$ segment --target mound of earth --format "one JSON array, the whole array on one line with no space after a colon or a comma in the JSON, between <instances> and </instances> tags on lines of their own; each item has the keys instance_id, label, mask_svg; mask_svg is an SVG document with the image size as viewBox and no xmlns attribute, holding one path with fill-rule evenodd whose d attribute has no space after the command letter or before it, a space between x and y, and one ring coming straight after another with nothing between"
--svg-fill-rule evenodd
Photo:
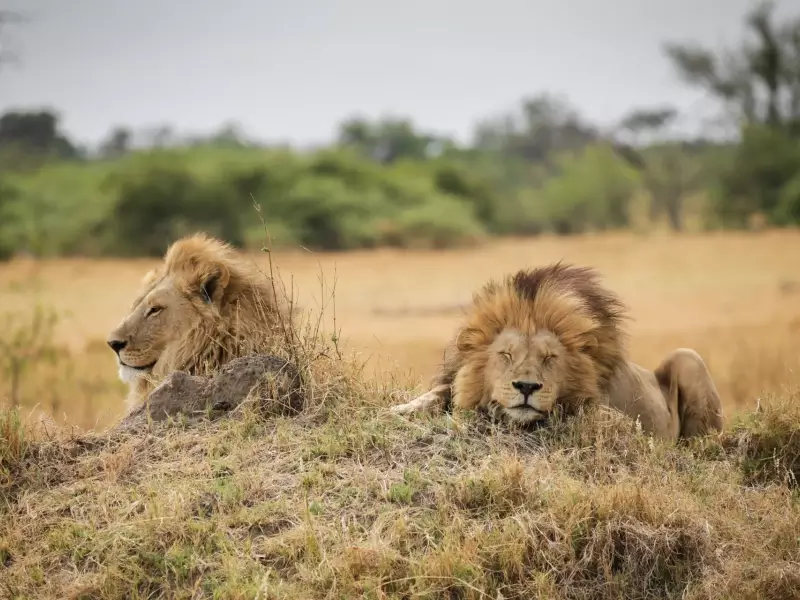
<instances>
[{"instance_id":1,"label":"mound of earth","mask_svg":"<svg viewBox=\"0 0 800 600\"><path fill-rule=\"evenodd\" d=\"M234 410L246 401L254 401L265 414L283 415L299 413L302 409L303 399L300 377L297 368L290 362L275 355L263 354L251 354L231 361L212 377L193 376L181 371L172 372L150 395L147 402L135 408L116 426L116 431L128 431L138 429L153 421L161 421L180 415L189 418L216 418Z\"/></svg>"}]
</instances>

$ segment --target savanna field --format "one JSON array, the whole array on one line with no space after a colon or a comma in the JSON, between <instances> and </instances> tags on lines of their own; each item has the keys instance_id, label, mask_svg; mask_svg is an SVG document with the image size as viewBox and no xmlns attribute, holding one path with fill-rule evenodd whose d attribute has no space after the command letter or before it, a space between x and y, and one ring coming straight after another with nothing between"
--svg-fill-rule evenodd
<instances>
[{"instance_id":1,"label":"savanna field","mask_svg":"<svg viewBox=\"0 0 800 600\"><path fill-rule=\"evenodd\" d=\"M399 378L413 386L427 385L472 293L490 278L557 260L595 266L630 307L631 348L634 360L651 369L674 347L691 346L703 355L721 392L728 414L754 408L760 395L780 392L800 382L800 235L791 230L755 233L741 232L650 236L627 233L565 238L553 237L496 241L479 248L441 251L272 252L272 268L292 290L295 304L321 317L328 337L337 332L338 344L345 354L356 353L367 377L382 380ZM108 334L126 314L144 273L158 263L158 259L114 260L62 259L38 261L20 259L0 266L0 303L9 329L29 330L33 308L40 305L57 319L47 340L57 349L52 360L39 359L20 377L19 396L25 411L49 414L59 423L100 430L122 416L124 388L117 380L115 358L104 342ZM267 253L251 254L266 274L270 267ZM11 382L2 381L5 397Z\"/></svg>"},{"instance_id":2,"label":"savanna field","mask_svg":"<svg viewBox=\"0 0 800 600\"><path fill-rule=\"evenodd\" d=\"M480 248L429 252L383 250L345 253L273 252L273 266L293 288L296 303L323 321L305 333L302 355L310 373L308 409L299 417L264 418L248 410L214 423L155 425L146 435L108 434L103 431L122 417L124 389L104 337L126 313L142 275L156 260L18 259L0 267L0 299L7 331L30 331L34 306L56 311L53 327L41 326L41 352L19 374L15 395L20 413L4 412L0 424L0 598L792 598L800 596L800 506L795 479L800 471L800 235L790 231L657 236L626 234L496 241ZM650 369L674 346L692 346L704 356L726 404L726 431L722 436L676 445L651 441L620 416L598 410L535 432L517 432L472 414L408 419L385 413L384 408L424 389L472 291L490 277L560 259L595 266L631 307L632 358ZM267 253L252 255L268 271ZM0 383L5 397L12 387L7 375Z\"/></svg>"},{"instance_id":3,"label":"savanna field","mask_svg":"<svg viewBox=\"0 0 800 600\"><path fill-rule=\"evenodd\" d=\"M724 14L671 3L604 7L574 4L565 10L522 2L465 7L393 5L337 11L290 10L272 3L230 3L212 13L172 1L168 11L101 11L87 3L0 2L0 582L0 600L347 600L800 600L800 60L800 17L793 2L729 3ZM654 438L626 416L592 403L567 418L557 405L543 426L524 429L475 411L402 415L388 410L425 392L473 294L488 281L557 261L592 267L628 307L629 359L652 371L674 348L691 347L703 357L725 407L723 431L673 442ZM187 335L164 350L154 374L177 365L213 378L174 373L128 415L109 335L128 314L145 273L157 265L169 245L199 230L240 250L288 287L299 321L265 319L264 289L239 262L220 265L192 240L169 255L175 289L158 289L137 312L145 326L120 329L114 344L131 367L153 361L124 330L146 337L178 323ZM546 381L509 381L502 392L571 388L595 366L565 356L547 335L532 341ZM706 392L687 353L670 376L683 400ZM615 398L648 389L635 370L622 369ZM535 302L536 326L565 312ZM703 418L679 407L685 432ZM580 340L582 350L610 338L605 332ZM567 340L570 315L549 327ZM461 371L460 383L484 370L475 362ZM221 365L234 354L258 352Z\"/></svg>"}]
</instances>

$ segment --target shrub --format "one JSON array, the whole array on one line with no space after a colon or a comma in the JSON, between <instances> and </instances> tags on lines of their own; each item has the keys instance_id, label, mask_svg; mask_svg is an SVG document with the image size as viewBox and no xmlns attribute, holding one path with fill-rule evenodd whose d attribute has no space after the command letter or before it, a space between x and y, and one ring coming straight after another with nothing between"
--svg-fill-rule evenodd
<instances>
[{"instance_id":1,"label":"shrub","mask_svg":"<svg viewBox=\"0 0 800 600\"><path fill-rule=\"evenodd\" d=\"M577 154L562 155L557 162L558 174L546 181L537 197L542 204L538 212L548 228L562 234L579 233L591 229L625 228L629 223L628 204L638 188L638 179L636 173L606 146L592 146Z\"/></svg>"},{"instance_id":2,"label":"shrub","mask_svg":"<svg viewBox=\"0 0 800 600\"><path fill-rule=\"evenodd\" d=\"M785 132L760 125L750 125L743 130L742 139L727 169L723 171L715 200L715 209L724 226L745 227L748 217L756 213L763 213L772 223L782 223L793 219L792 199L787 196L793 194L791 186L788 192L783 191L800 170L800 141Z\"/></svg>"},{"instance_id":3,"label":"shrub","mask_svg":"<svg viewBox=\"0 0 800 600\"><path fill-rule=\"evenodd\" d=\"M777 205L774 212L774 220L777 224L784 225L792 225L800 224L800 171L799 173L792 179L781 189Z\"/></svg>"},{"instance_id":4,"label":"shrub","mask_svg":"<svg viewBox=\"0 0 800 600\"><path fill-rule=\"evenodd\" d=\"M301 179L289 190L285 197L277 201L275 208L280 217L293 231L298 242L309 249L335 250L375 246L378 234L372 226L372 220L389 211L384 197L374 190L357 191L348 189L342 181L326 176L314 176Z\"/></svg>"},{"instance_id":5,"label":"shrub","mask_svg":"<svg viewBox=\"0 0 800 600\"><path fill-rule=\"evenodd\" d=\"M474 244L483 238L486 234L485 230L475 217L471 207L460 201L443 195L428 203L405 211L395 220L384 225L382 233L382 240L390 245L413 248L433 248L437 249Z\"/></svg>"},{"instance_id":6,"label":"shrub","mask_svg":"<svg viewBox=\"0 0 800 600\"><path fill-rule=\"evenodd\" d=\"M19 218L17 214L18 207L16 203L19 197L19 191L6 182L0 179L0 261L7 260L12 256L17 246L16 236L19 229Z\"/></svg>"},{"instance_id":7,"label":"shrub","mask_svg":"<svg viewBox=\"0 0 800 600\"><path fill-rule=\"evenodd\" d=\"M115 190L116 201L111 216L112 228L115 233L113 240L113 250L120 254L129 255L141 254L155 256L160 256L174 239L198 229L202 229L235 245L243 245L244 239L239 212L235 210L230 195L223 187L202 182L190 174L184 166L167 161L160 163L144 161L139 164L134 164L112 175L107 184Z\"/></svg>"}]
</instances>

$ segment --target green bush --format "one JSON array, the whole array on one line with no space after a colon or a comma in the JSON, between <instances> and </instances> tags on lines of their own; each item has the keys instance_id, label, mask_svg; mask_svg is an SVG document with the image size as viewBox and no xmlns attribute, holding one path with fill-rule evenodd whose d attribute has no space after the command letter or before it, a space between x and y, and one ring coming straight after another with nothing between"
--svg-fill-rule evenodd
<instances>
[{"instance_id":1,"label":"green bush","mask_svg":"<svg viewBox=\"0 0 800 600\"><path fill-rule=\"evenodd\" d=\"M490 227L494 228L497 216L497 197L486 182L471 174L463 167L450 163L446 163L435 166L433 176L436 187L440 192L467 200L472 207L476 218Z\"/></svg>"},{"instance_id":2,"label":"green bush","mask_svg":"<svg viewBox=\"0 0 800 600\"><path fill-rule=\"evenodd\" d=\"M382 241L388 245L412 248L433 248L440 249L474 244L486 236L486 231L474 215L471 207L458 200L441 195L435 201L402 212L396 220L385 223L382 229Z\"/></svg>"},{"instance_id":3,"label":"green bush","mask_svg":"<svg viewBox=\"0 0 800 600\"><path fill-rule=\"evenodd\" d=\"M780 191L777 205L774 212L774 220L776 224L783 225L795 225L800 224L800 168L798 174L785 185Z\"/></svg>"},{"instance_id":4,"label":"green bush","mask_svg":"<svg viewBox=\"0 0 800 600\"><path fill-rule=\"evenodd\" d=\"M107 216L113 200L101 185L109 170L108 165L100 163L74 163L64 162L48 165L28 175L9 175L6 182L15 190L14 197L7 202L5 211L13 215L13 225L5 221L0 229L5 229L13 241L14 252L23 251L39 256L67 255L72 254L96 255L106 252L102 234L107 226Z\"/></svg>"},{"instance_id":5,"label":"green bush","mask_svg":"<svg viewBox=\"0 0 800 600\"><path fill-rule=\"evenodd\" d=\"M265 224L274 247L300 245L315 250L341 250L388 245L402 247L443 247L474 243L490 233L536 233L543 230L570 231L620 226L627 222L626 206L637 184L624 164L604 147L591 148L580 154L560 158L557 175L547 178L528 168L530 176L543 183L539 190L525 183L525 171L519 163L510 168L484 156L463 158L454 153L435 160L399 160L384 166L348 150L331 148L305 155L285 150L200 147L130 153L121 159L49 165L32 174L10 177L0 205L4 217L0 229L0 250L4 256L23 249L39 255L160 255L171 241L187 233L201 229L239 246L261 248L267 241Z\"/></svg>"},{"instance_id":6,"label":"green bush","mask_svg":"<svg viewBox=\"0 0 800 600\"><path fill-rule=\"evenodd\" d=\"M628 205L639 185L637 173L614 154L610 148L603 146L592 146L577 154L562 155L557 161L558 174L548 179L539 194L532 198L541 203L534 212L547 228L562 234L580 233L592 229L626 228L629 224Z\"/></svg>"},{"instance_id":7,"label":"green bush","mask_svg":"<svg viewBox=\"0 0 800 600\"><path fill-rule=\"evenodd\" d=\"M744 227L749 217L756 213L763 213L772 224L785 224L798 221L790 206L792 200L781 195L791 195L793 191L784 192L784 188L800 173L800 140L780 130L760 125L752 125L744 129L741 142L727 168L722 174L717 191L714 208L723 226Z\"/></svg>"},{"instance_id":8,"label":"green bush","mask_svg":"<svg viewBox=\"0 0 800 600\"><path fill-rule=\"evenodd\" d=\"M201 181L194 177L181 164L166 162L160 163L146 161L128 167L110 177L106 184L114 190L115 201L111 216L113 235L112 250L121 255L135 255L140 254L156 256L162 255L170 242L181 236L199 229L220 237L235 245L243 246L244 236L240 215L235 209L229 192L224 187Z\"/></svg>"},{"instance_id":9,"label":"green bush","mask_svg":"<svg viewBox=\"0 0 800 600\"><path fill-rule=\"evenodd\" d=\"M298 243L309 249L338 250L342 249L370 247L377 243L377 233L371 226L373 219L378 218L387 210L385 199L378 192L371 190L359 191L348 189L343 181L329 177L312 177L300 179L278 203L276 208L282 222L286 223L295 234Z\"/></svg>"}]
</instances>

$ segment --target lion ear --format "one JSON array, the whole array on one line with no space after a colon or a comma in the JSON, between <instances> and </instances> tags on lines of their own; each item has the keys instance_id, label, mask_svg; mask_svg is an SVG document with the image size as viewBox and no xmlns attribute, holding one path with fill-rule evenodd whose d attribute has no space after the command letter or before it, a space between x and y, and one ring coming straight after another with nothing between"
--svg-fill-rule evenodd
<instances>
[{"instance_id":1,"label":"lion ear","mask_svg":"<svg viewBox=\"0 0 800 600\"><path fill-rule=\"evenodd\" d=\"M230 274L227 268L221 265L214 265L206 271L199 274L198 279L198 290L201 297L205 302L219 306L221 305L225 291L230 279Z\"/></svg>"},{"instance_id":2,"label":"lion ear","mask_svg":"<svg viewBox=\"0 0 800 600\"><path fill-rule=\"evenodd\" d=\"M483 337L481 331L475 328L464 328L458 335L456 341L456 347L459 352L468 352L474 350L480 346Z\"/></svg>"}]
</instances>

